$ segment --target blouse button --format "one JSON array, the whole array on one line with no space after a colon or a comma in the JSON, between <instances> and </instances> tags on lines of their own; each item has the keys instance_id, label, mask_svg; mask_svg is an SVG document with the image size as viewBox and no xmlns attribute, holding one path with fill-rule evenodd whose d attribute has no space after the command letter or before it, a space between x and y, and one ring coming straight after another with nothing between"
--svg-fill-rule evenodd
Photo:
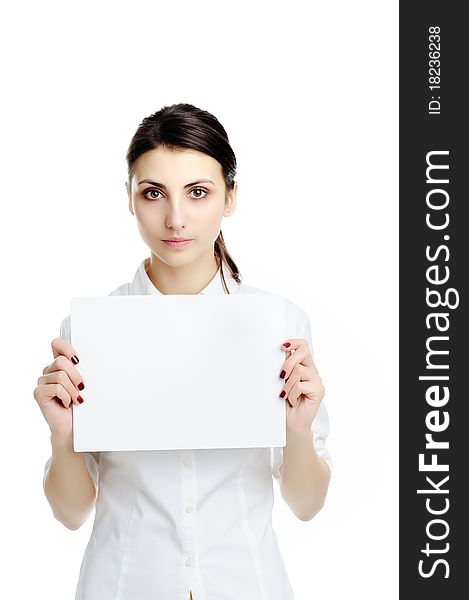
<instances>
[{"instance_id":1,"label":"blouse button","mask_svg":"<svg viewBox=\"0 0 469 600\"><path fill-rule=\"evenodd\" d=\"M192 564L193 564L191 559L187 559L185 562L185 566L188 567L192 566Z\"/></svg>"},{"instance_id":2,"label":"blouse button","mask_svg":"<svg viewBox=\"0 0 469 600\"><path fill-rule=\"evenodd\" d=\"M187 467L191 467L192 466L192 462L191 458L186 458L183 460L183 464Z\"/></svg>"},{"instance_id":3,"label":"blouse button","mask_svg":"<svg viewBox=\"0 0 469 600\"><path fill-rule=\"evenodd\" d=\"M193 507L189 505L190 506L186 506L185 511L187 513L191 513L193 509Z\"/></svg>"}]
</instances>

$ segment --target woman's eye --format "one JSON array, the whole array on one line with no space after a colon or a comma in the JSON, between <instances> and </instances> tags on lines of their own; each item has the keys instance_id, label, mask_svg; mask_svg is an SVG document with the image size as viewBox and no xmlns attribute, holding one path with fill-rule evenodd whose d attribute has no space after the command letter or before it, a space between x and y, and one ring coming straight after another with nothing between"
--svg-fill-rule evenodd
<instances>
[{"instance_id":1,"label":"woman's eye","mask_svg":"<svg viewBox=\"0 0 469 600\"><path fill-rule=\"evenodd\" d=\"M155 196L150 194L161 194L161 192L154 188L144 190L143 195L147 200L154 200L159 199L160 196ZM198 199L205 198L208 192L202 188L195 188L190 192L191 194L195 193L194 198Z\"/></svg>"},{"instance_id":2,"label":"woman's eye","mask_svg":"<svg viewBox=\"0 0 469 600\"><path fill-rule=\"evenodd\" d=\"M202 188L195 188L189 193L197 192L201 192L206 195L196 195L195 198L205 198L208 192Z\"/></svg>"},{"instance_id":3,"label":"woman's eye","mask_svg":"<svg viewBox=\"0 0 469 600\"><path fill-rule=\"evenodd\" d=\"M148 189L143 192L144 197L150 200L156 199L158 198L153 197L149 197L147 194L157 193L160 194L159 190L155 189Z\"/></svg>"}]
</instances>

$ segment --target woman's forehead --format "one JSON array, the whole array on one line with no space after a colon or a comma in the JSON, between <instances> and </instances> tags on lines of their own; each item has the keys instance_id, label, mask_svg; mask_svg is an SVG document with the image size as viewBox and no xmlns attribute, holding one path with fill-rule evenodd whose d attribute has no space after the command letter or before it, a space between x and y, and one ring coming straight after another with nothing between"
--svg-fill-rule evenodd
<instances>
[{"instance_id":1,"label":"woman's forehead","mask_svg":"<svg viewBox=\"0 0 469 600\"><path fill-rule=\"evenodd\" d=\"M159 177L169 177L173 180L186 179L191 177L196 178L218 179L222 178L222 171L220 163L209 155L203 153L193 149L179 149L171 150L163 146L159 146L142 154L136 161L134 172L136 178Z\"/></svg>"}]
</instances>

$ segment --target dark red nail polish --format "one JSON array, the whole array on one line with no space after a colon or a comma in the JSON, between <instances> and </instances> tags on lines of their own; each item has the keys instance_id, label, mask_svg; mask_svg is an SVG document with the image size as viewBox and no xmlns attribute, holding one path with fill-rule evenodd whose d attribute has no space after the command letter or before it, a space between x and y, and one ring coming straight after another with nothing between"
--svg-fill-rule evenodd
<instances>
[{"instance_id":1,"label":"dark red nail polish","mask_svg":"<svg viewBox=\"0 0 469 600\"><path fill-rule=\"evenodd\" d=\"M285 390L282 390L281 394L280 392L280 397L283 398L284 398L286 394Z\"/></svg>"},{"instance_id":2,"label":"dark red nail polish","mask_svg":"<svg viewBox=\"0 0 469 600\"><path fill-rule=\"evenodd\" d=\"M284 344L284 347L288 347L287 348L292 344L288 342Z\"/></svg>"},{"instance_id":3,"label":"dark red nail polish","mask_svg":"<svg viewBox=\"0 0 469 600\"><path fill-rule=\"evenodd\" d=\"M79 360L77 356L75 354L71 359L72 363L77 364L79 363Z\"/></svg>"},{"instance_id":4,"label":"dark red nail polish","mask_svg":"<svg viewBox=\"0 0 469 600\"><path fill-rule=\"evenodd\" d=\"M79 395L78 397L77 395L77 400L80 404L84 402L83 398Z\"/></svg>"},{"instance_id":5,"label":"dark red nail polish","mask_svg":"<svg viewBox=\"0 0 469 600\"><path fill-rule=\"evenodd\" d=\"M77 387L78 387L78 388L81 392L84 388L85 387L83 382L80 382Z\"/></svg>"},{"instance_id":6,"label":"dark red nail polish","mask_svg":"<svg viewBox=\"0 0 469 600\"><path fill-rule=\"evenodd\" d=\"M285 370L282 370L280 374L280 378L284 379L282 378L284 378L286 374Z\"/></svg>"}]
</instances>

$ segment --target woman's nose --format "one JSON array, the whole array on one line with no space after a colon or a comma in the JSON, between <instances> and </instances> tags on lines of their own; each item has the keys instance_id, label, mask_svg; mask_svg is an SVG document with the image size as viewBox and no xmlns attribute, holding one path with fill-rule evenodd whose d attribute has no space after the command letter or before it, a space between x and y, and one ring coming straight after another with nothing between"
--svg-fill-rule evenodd
<instances>
[{"instance_id":1,"label":"woman's nose","mask_svg":"<svg viewBox=\"0 0 469 600\"><path fill-rule=\"evenodd\" d=\"M166 218L166 223L167 227L177 229L181 228L185 226L185 217L184 217L181 204L172 202L174 203L168 203L168 206Z\"/></svg>"}]
</instances>

